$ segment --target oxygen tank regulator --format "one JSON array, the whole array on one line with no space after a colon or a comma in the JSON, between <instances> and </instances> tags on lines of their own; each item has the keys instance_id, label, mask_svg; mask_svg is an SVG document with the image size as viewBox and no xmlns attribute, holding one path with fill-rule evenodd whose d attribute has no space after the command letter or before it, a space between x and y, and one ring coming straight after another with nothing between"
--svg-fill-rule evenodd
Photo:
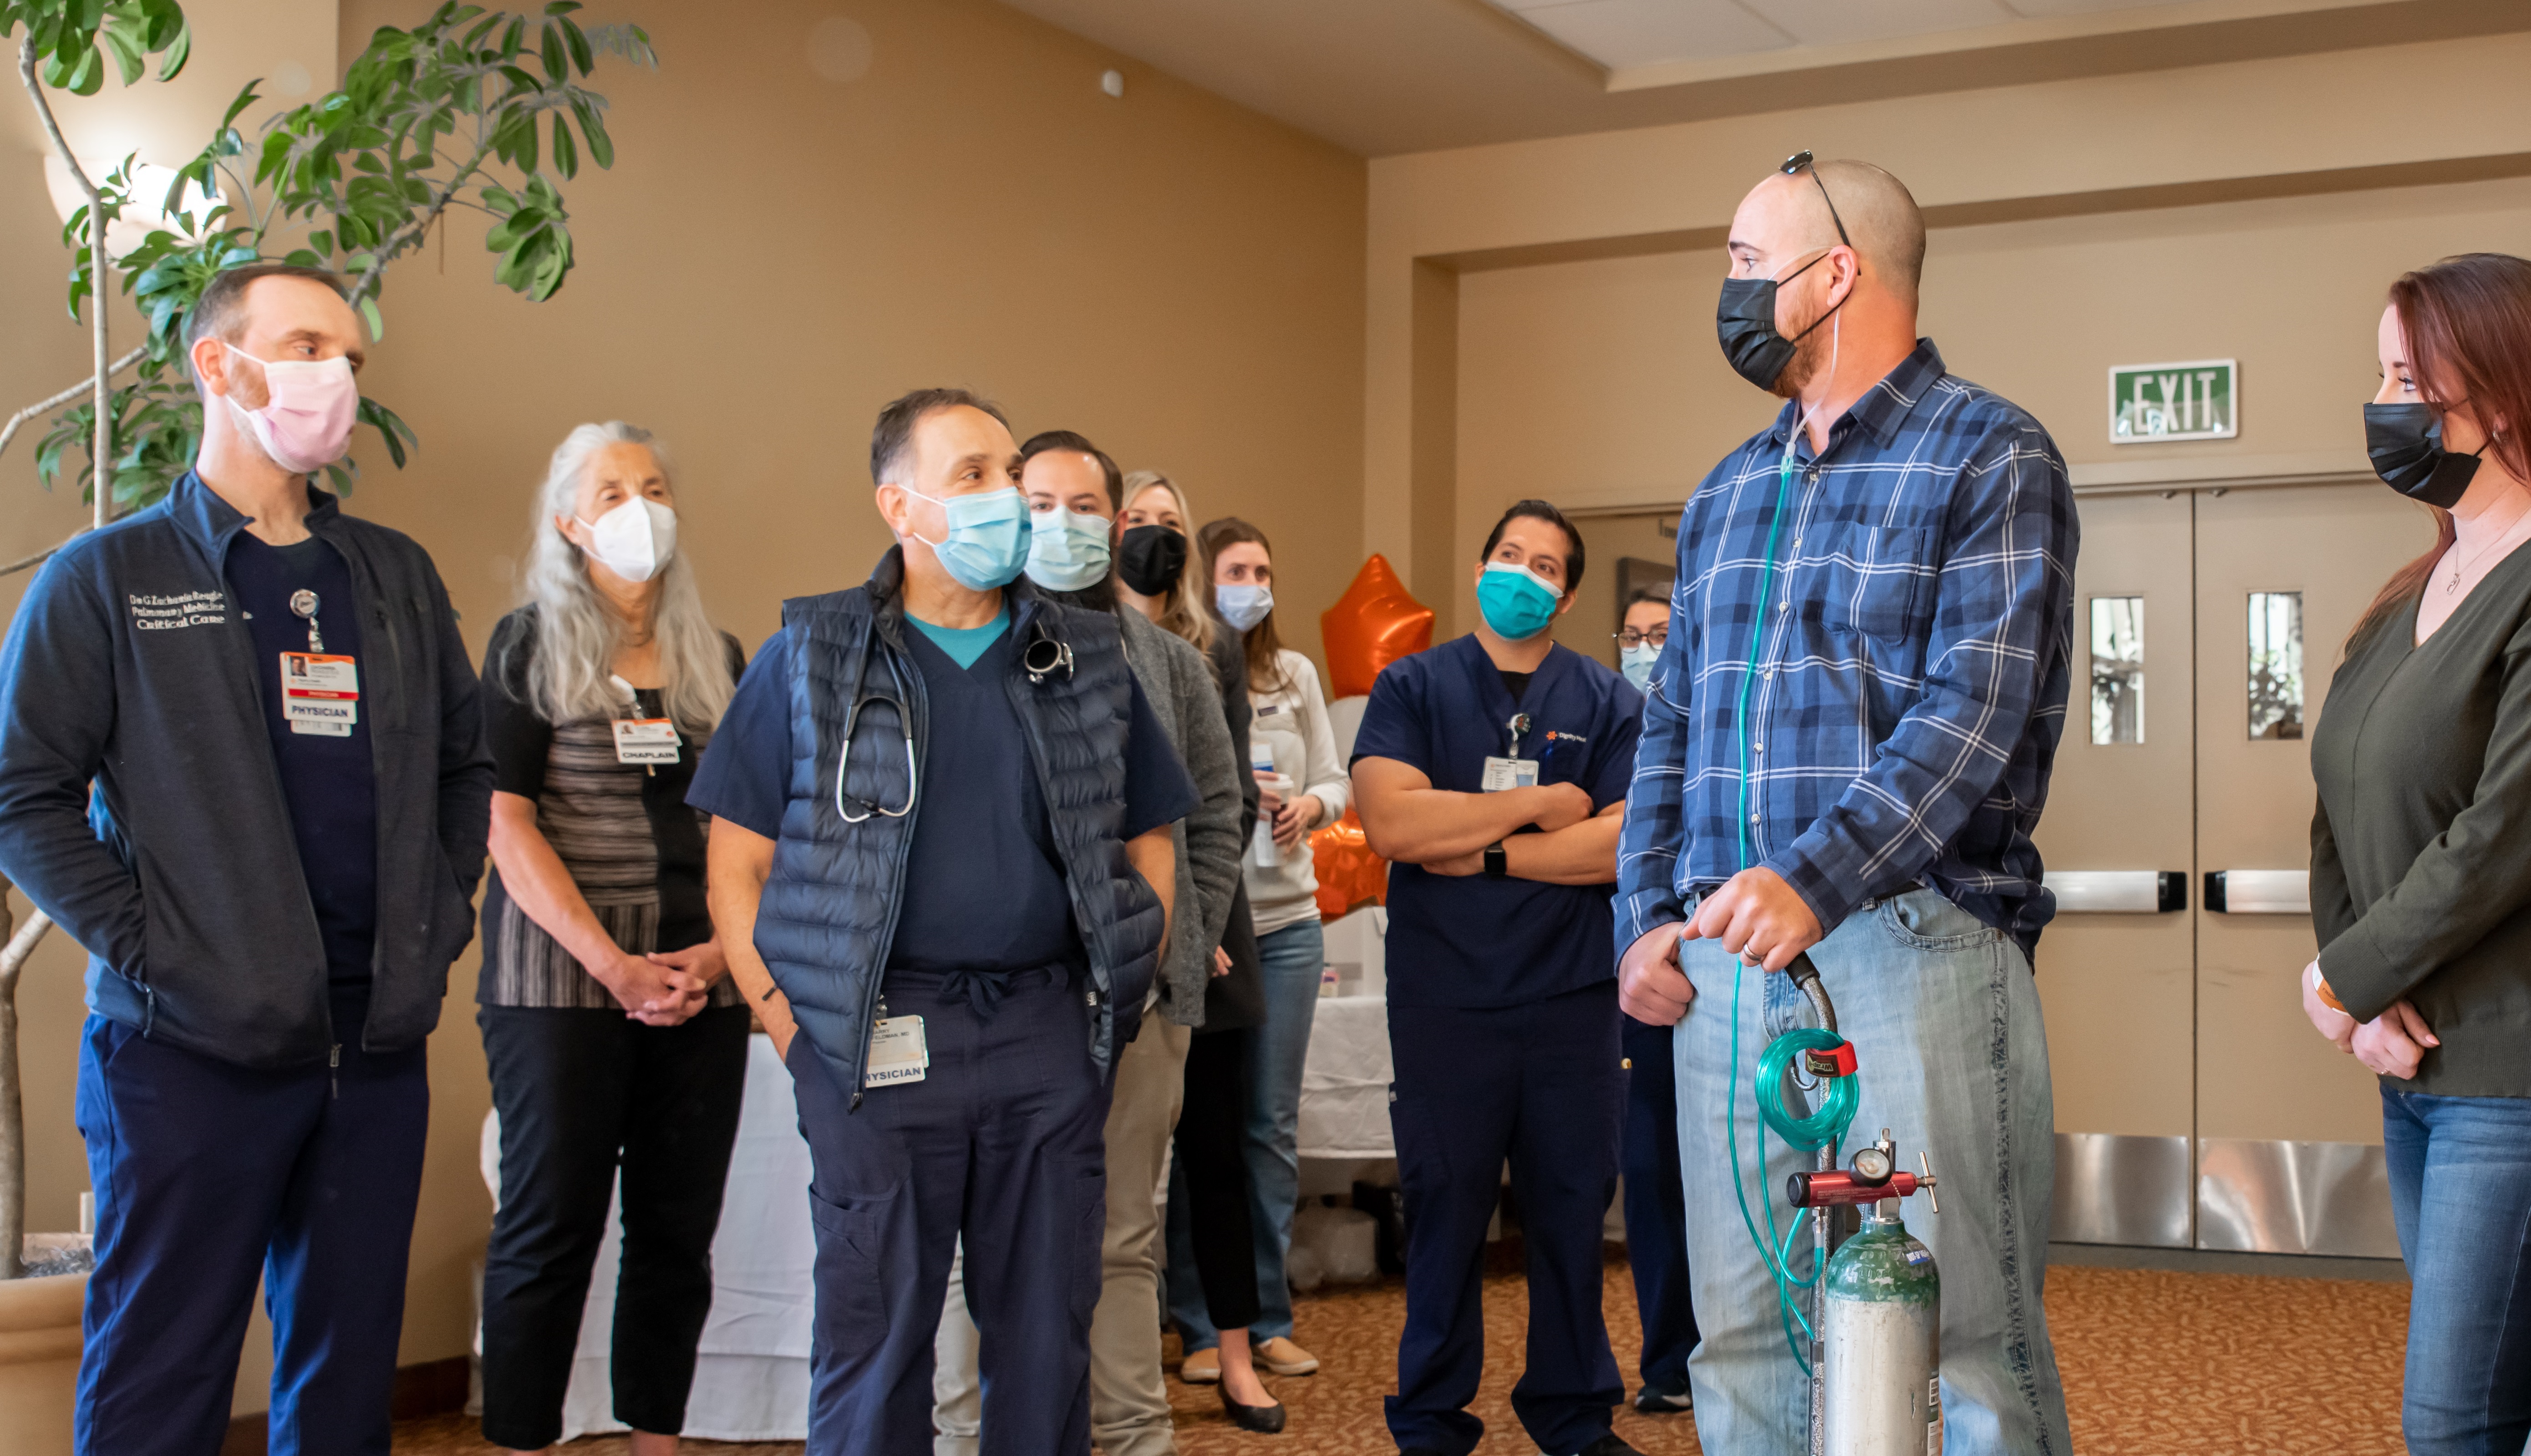
<instances>
[{"instance_id":1,"label":"oxygen tank regulator","mask_svg":"<svg viewBox=\"0 0 2531 1456\"><path fill-rule=\"evenodd\" d=\"M1734 1187L1745 1226L1775 1283L1788 1345L1812 1386L1809 1449L1813 1456L1938 1456L1941 1445L1939 1367L1940 1278L1931 1252L1905 1229L1899 1201L1922 1190L1940 1212L1931 1161L1919 1150L1920 1172L1902 1170L1888 1129L1839 1168L1836 1154L1859 1102L1858 1062L1853 1045L1836 1033L1835 1012L1813 962L1801 954L1786 972L1814 1007L1822 1024L1776 1036L1762 1052L1751 1091L1764 1121L1787 1146L1815 1152L1817 1168L1787 1176L1785 1196L1797 1212L1778 1239L1772 1200L1765 1197L1763 1133L1758 1153L1765 1235L1751 1214L1740 1171L1736 1137L1740 975L1735 972L1731 1078L1735 1091L1725 1117ZM1813 1238L1812 1274L1796 1274L1791 1255L1807 1218ZM1838 1240L1833 1208L1863 1207L1861 1230ZM1806 1115L1794 1116L1786 1098L1798 1092L1815 1105ZM1797 1293L1813 1290L1810 1312Z\"/></svg>"}]
</instances>

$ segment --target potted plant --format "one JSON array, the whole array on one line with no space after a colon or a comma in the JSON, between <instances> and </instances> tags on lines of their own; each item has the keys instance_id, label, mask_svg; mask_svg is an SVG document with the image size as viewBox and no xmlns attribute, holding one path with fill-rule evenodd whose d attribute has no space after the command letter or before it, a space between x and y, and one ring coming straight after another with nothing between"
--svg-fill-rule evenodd
<instances>
[{"instance_id":1,"label":"potted plant","mask_svg":"<svg viewBox=\"0 0 2531 1456\"><path fill-rule=\"evenodd\" d=\"M577 0L553 0L533 16L445 2L414 28L381 28L347 69L342 88L268 118L252 140L236 124L258 98L253 83L241 90L207 143L153 196L136 195L140 159L129 156L99 179L73 155L53 118L46 87L85 96L100 88L109 61L129 86L158 58L158 79L174 78L193 43L179 0L0 0L0 35L17 41L19 77L52 145L84 199L63 231L76 255L68 301L75 319L88 306L94 373L0 422L0 452L31 419L49 420L35 464L48 487L77 448L86 459L76 477L92 506L89 530L160 498L192 464L202 425L182 344L187 312L216 273L265 258L332 268L352 280L349 294L374 339L386 331L377 301L388 265L418 249L451 206L476 208L497 219L486 238L497 283L539 303L560 289L575 261L560 183L576 178L581 158L611 167L605 97L580 84L605 55L655 65L647 34L636 25L579 26ZM84 1242L77 1236L27 1236L16 980L51 923L38 909L18 921L0 877L0 1399L15 1451L68 1450L84 1272L45 1272L56 1256L76 1264ZM110 357L106 309L93 306L117 280L143 318L147 337L120 358ZM416 436L385 405L364 397L359 412L400 468ZM153 218L142 240L115 253L128 211ZM349 492L359 472L349 460L327 468L333 489ZM0 577L40 566L59 546L0 566Z\"/></svg>"}]
</instances>

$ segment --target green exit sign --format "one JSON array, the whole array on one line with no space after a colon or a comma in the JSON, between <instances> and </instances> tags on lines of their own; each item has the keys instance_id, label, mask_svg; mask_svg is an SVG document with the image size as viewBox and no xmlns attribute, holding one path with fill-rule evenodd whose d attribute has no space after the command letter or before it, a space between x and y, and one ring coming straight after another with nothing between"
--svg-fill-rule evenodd
<instances>
[{"instance_id":1,"label":"green exit sign","mask_svg":"<svg viewBox=\"0 0 2531 1456\"><path fill-rule=\"evenodd\" d=\"M2209 360L2179 363L2112 366L2109 371L2110 440L2116 444L2231 438L2237 435L2237 361Z\"/></svg>"}]
</instances>

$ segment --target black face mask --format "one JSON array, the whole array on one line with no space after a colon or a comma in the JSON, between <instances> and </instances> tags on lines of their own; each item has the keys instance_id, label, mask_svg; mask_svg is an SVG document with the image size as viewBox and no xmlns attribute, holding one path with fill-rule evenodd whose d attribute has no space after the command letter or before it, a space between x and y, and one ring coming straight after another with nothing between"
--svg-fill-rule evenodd
<instances>
[{"instance_id":1,"label":"black face mask","mask_svg":"<svg viewBox=\"0 0 2531 1456\"><path fill-rule=\"evenodd\" d=\"M2483 443L2478 452L2460 454L2444 449L2442 424L2430 407L2422 403L2365 404L2364 409L2368 451L2375 473L2389 485L2411 498L2448 511L2462 496L2472 480L2487 445Z\"/></svg>"},{"instance_id":2,"label":"black face mask","mask_svg":"<svg viewBox=\"0 0 2531 1456\"><path fill-rule=\"evenodd\" d=\"M1723 353L1734 371L1759 388L1771 390L1792 358L1800 340L1828 320L1842 306L1842 300L1791 340L1778 334L1775 324L1778 280L1771 278L1724 279L1716 310L1716 332ZM1779 282L1789 282L1829 255L1825 252Z\"/></svg>"},{"instance_id":3,"label":"black face mask","mask_svg":"<svg viewBox=\"0 0 2531 1456\"><path fill-rule=\"evenodd\" d=\"M1143 596L1161 596L1181 579L1187 557L1187 542L1183 534L1164 526L1147 525L1127 529L1114 555L1115 574L1133 590Z\"/></svg>"}]
</instances>

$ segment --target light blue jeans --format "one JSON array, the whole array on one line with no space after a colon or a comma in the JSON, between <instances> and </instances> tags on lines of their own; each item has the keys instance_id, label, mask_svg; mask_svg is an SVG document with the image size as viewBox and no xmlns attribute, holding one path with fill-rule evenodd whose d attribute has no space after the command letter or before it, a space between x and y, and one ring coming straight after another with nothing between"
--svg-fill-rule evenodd
<instances>
[{"instance_id":1,"label":"light blue jeans","mask_svg":"<svg viewBox=\"0 0 2531 1456\"><path fill-rule=\"evenodd\" d=\"M1265 934L1257 940L1268 1017L1253 1042L1248 1124L1243 1150L1249 1174L1261 1315L1250 1330L1252 1345L1292 1334L1293 1316L1285 1263L1298 1195L1297 1115L1301 1081L1325 958L1322 923L1314 918ZM1173 1198L1167 1229L1169 1316L1179 1329L1187 1353L1216 1347L1219 1336L1209 1319L1184 1207ZM1183 1187L1183 1175L1173 1175L1172 1187Z\"/></svg>"},{"instance_id":2,"label":"light blue jeans","mask_svg":"<svg viewBox=\"0 0 2531 1456\"><path fill-rule=\"evenodd\" d=\"M2065 1456L2070 1450L2063 1394L2041 1305L2053 1186L2053 1105L2043 1021L2028 963L2016 943L1930 890L1916 890L1860 908L1810 953L1859 1061L1861 1102L1840 1157L1889 1128L1906 1168L1927 1152L1939 1180L1941 1213L1920 1193L1902 1205L1907 1227L1934 1252L1940 1275L1940 1370L1945 1456ZM1772 1038L1810 1020L1807 1001L1785 976L1747 970L1712 941L1682 941L1679 958L1697 993L1673 1036L1692 1297L1702 1340L1688 1364L1702 1447L1738 1456L1788 1456L1807 1449L1808 1386L1787 1345L1773 1283L1743 1225L1725 1110L1736 1105L1737 1184L1762 1234L1761 1198L1772 1201L1779 1237L1792 1211L1782 1201L1787 1175L1814 1167L1813 1154L1789 1148L1760 1122L1752 1090L1758 1057ZM1792 1264L1806 1278L1813 1262L1805 1226ZM1734 975L1739 975L1738 1061L1732 1055Z\"/></svg>"},{"instance_id":3,"label":"light blue jeans","mask_svg":"<svg viewBox=\"0 0 2531 1456\"><path fill-rule=\"evenodd\" d=\"M2531 1431L2531 1098L2444 1096L2400 1092L2384 1088L2386 1160L2400 1249L2413 1280L2401 1424L2408 1450L2416 1456L2519 1456Z\"/></svg>"}]
</instances>

